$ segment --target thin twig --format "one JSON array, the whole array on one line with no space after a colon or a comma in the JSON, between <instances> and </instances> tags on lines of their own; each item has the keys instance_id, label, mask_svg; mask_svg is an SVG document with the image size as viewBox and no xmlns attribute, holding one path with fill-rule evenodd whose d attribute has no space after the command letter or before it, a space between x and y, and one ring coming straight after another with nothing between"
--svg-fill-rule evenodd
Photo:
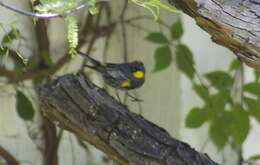
<instances>
[{"instance_id":1,"label":"thin twig","mask_svg":"<svg viewBox=\"0 0 260 165\"><path fill-rule=\"evenodd\" d=\"M126 24L130 26L139 30L141 30L145 32L151 32L152 30L145 28L139 25L137 25L131 22L126 22Z\"/></svg>"},{"instance_id":2,"label":"thin twig","mask_svg":"<svg viewBox=\"0 0 260 165\"><path fill-rule=\"evenodd\" d=\"M0 1L0 5L10 10L25 16L35 17L45 19L49 19L61 17L65 17L72 14L73 13L77 12L78 11L83 8L88 7L88 3L85 3L80 5L75 8L70 10L64 11L65 12L61 14L59 13L43 13L43 14L27 11L22 10L6 4Z\"/></svg>"},{"instance_id":3,"label":"thin twig","mask_svg":"<svg viewBox=\"0 0 260 165\"><path fill-rule=\"evenodd\" d=\"M89 55L92 50L93 46L94 46L95 42L97 39L99 35L100 34L95 33L97 32L95 30L94 33L89 43L87 48L86 53L87 54ZM95 28L98 29L100 22L100 20L102 12L101 13L103 6L104 5L101 5L99 11L100 9L100 11L97 16L95 24ZM87 62L87 58L86 60L85 58L81 66L80 70L83 70L84 69Z\"/></svg>"},{"instance_id":4,"label":"thin twig","mask_svg":"<svg viewBox=\"0 0 260 165\"><path fill-rule=\"evenodd\" d=\"M14 82L21 81L28 79L32 79L40 77L44 75L50 75L54 73L60 69L69 59L69 57L66 53L64 56L59 59L51 70L47 68L41 69L41 68L34 70L30 70L26 71L22 74L17 74L17 72L15 71L6 69L2 67L0 67L0 76L3 76L8 78L10 82Z\"/></svg>"},{"instance_id":5,"label":"thin twig","mask_svg":"<svg viewBox=\"0 0 260 165\"><path fill-rule=\"evenodd\" d=\"M3 67L0 67L0 76L2 76L8 78L8 81L12 83L13 81L14 83L16 82L25 80L30 79L34 79L43 76L48 75L52 75L62 67L70 58L66 52L58 61L54 64L52 69L47 68L49 67L43 68L37 68L33 70L26 70L21 74L17 74L17 72L13 70L9 70ZM103 29L98 26L99 25L98 20L95 23L96 26L95 27L94 35L95 35L91 40L89 44L88 52L90 52L94 44L95 40L99 37L101 37L97 34ZM90 35L89 31L83 30L82 30L79 35L80 37L85 38ZM77 49L79 49L83 46L85 45L86 41L85 39L80 39L78 45ZM84 29L89 29L89 27L92 27L93 22L91 21L84 25ZM113 30L114 29L106 31L108 35L112 35L111 34ZM109 23L112 25L115 25L111 23ZM111 27L114 28L114 26ZM89 16L92 17L94 16Z\"/></svg>"},{"instance_id":6,"label":"thin twig","mask_svg":"<svg viewBox=\"0 0 260 165\"><path fill-rule=\"evenodd\" d=\"M123 9L120 15L120 19L122 31L123 47L123 58L124 62L127 62L128 61L128 57L127 42L127 37L125 24L124 20L125 14L127 10L128 2L128 0L124 0L124 4Z\"/></svg>"},{"instance_id":7,"label":"thin twig","mask_svg":"<svg viewBox=\"0 0 260 165\"><path fill-rule=\"evenodd\" d=\"M72 134L69 134L69 142L71 150L71 161L72 165L75 165L76 163L75 164L76 160L75 149L73 143Z\"/></svg>"},{"instance_id":8,"label":"thin twig","mask_svg":"<svg viewBox=\"0 0 260 165\"><path fill-rule=\"evenodd\" d=\"M4 160L5 158L5 162L6 161L8 165L19 165L19 163L13 155L6 150L1 146L0 147L0 155Z\"/></svg>"},{"instance_id":9,"label":"thin twig","mask_svg":"<svg viewBox=\"0 0 260 165\"><path fill-rule=\"evenodd\" d=\"M111 36L112 32L111 30L111 32L107 34L105 41L105 44L103 50L103 61L104 63L107 62L107 54L109 46ZM106 14L107 19L107 23L109 27L113 27L114 26L112 22L111 15L111 9L108 3L105 5L104 4L104 9L106 13L105 16Z\"/></svg>"},{"instance_id":10,"label":"thin twig","mask_svg":"<svg viewBox=\"0 0 260 165\"><path fill-rule=\"evenodd\" d=\"M74 13L79 11L80 10L89 6L90 5L86 2L72 9L64 11L63 13L37 13L23 10L12 6L4 3L1 0L0 2L0 6L2 6L10 10L25 16L34 17L44 19L45 19L62 18L70 15ZM110 0L108 0L97 0L97 2L106 2Z\"/></svg>"}]
</instances>

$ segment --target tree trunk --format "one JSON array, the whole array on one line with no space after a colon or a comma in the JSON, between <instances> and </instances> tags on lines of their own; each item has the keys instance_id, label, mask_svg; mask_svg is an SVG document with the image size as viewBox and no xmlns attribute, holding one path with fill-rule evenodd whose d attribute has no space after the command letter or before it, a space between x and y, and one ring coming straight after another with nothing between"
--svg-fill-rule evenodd
<instances>
[{"instance_id":1,"label":"tree trunk","mask_svg":"<svg viewBox=\"0 0 260 165\"><path fill-rule=\"evenodd\" d=\"M187 14L194 18L198 25L212 36L213 41L228 48L235 53L238 57L240 59L248 65L256 69L260 69L260 0L184 0L168 0L170 4L175 6L183 11Z\"/></svg>"},{"instance_id":2,"label":"tree trunk","mask_svg":"<svg viewBox=\"0 0 260 165\"><path fill-rule=\"evenodd\" d=\"M187 144L173 138L163 129L146 120L141 116L131 112L123 105L107 94L107 92L97 87L82 75L66 75L59 78L52 83L42 87L39 92L42 110L47 117L56 122L59 126L69 130L80 136L82 138L95 146L122 164L145 165L157 165L161 164L168 165L218 165L214 162L205 154L199 153L193 149Z\"/></svg>"}]
</instances>

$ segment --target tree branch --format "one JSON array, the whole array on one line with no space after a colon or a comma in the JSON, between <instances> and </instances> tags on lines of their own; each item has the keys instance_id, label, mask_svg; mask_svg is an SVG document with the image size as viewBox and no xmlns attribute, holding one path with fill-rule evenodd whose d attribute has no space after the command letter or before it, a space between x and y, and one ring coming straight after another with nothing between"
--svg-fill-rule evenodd
<instances>
[{"instance_id":1,"label":"tree branch","mask_svg":"<svg viewBox=\"0 0 260 165\"><path fill-rule=\"evenodd\" d=\"M24 74L18 74L13 70L9 70L2 67L0 67L0 76L6 77L11 82L16 82L30 79L34 79L42 76L49 75L50 75L56 72L57 71L70 59L67 53L66 52L55 64L51 71L49 68L43 68L45 69L38 68L35 70L29 70L22 73Z\"/></svg>"},{"instance_id":2,"label":"tree branch","mask_svg":"<svg viewBox=\"0 0 260 165\"><path fill-rule=\"evenodd\" d=\"M252 0L231 0L227 1L213 0L168 0L171 4L182 10L187 14L194 18L199 26L206 31L211 35L213 41L228 48L232 51L244 62L248 65L256 69L260 70L260 3L256 1Z\"/></svg>"},{"instance_id":3,"label":"tree branch","mask_svg":"<svg viewBox=\"0 0 260 165\"><path fill-rule=\"evenodd\" d=\"M151 165L157 165L161 164L166 165L218 165L214 162L205 154L199 153L193 149L187 144L173 138L163 129L146 120L141 116L131 112L127 108L127 107L118 102L105 91L97 87L82 75L66 75L59 78L53 82L40 88L39 95L41 102L41 109L46 116L53 121L57 122L59 126L72 131L80 137L97 147L108 155L122 164Z\"/></svg>"},{"instance_id":4,"label":"tree branch","mask_svg":"<svg viewBox=\"0 0 260 165\"><path fill-rule=\"evenodd\" d=\"M5 158L6 163L9 165L19 165L20 164L13 155L10 154L12 153L10 153L2 147L0 145L0 155L4 160Z\"/></svg>"}]
</instances>

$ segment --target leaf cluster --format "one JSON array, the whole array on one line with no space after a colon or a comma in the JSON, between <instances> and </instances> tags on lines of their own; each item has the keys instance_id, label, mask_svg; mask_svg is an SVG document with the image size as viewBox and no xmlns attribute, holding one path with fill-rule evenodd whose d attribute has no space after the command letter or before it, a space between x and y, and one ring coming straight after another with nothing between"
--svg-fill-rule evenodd
<instances>
[{"instance_id":1,"label":"leaf cluster","mask_svg":"<svg viewBox=\"0 0 260 165\"><path fill-rule=\"evenodd\" d=\"M169 6L163 3L159 0L131 0L133 3L137 5L145 8L151 12L155 19L156 21L159 17L160 13L160 8L161 8L168 11L175 13L178 13L178 11L175 7Z\"/></svg>"},{"instance_id":2,"label":"leaf cluster","mask_svg":"<svg viewBox=\"0 0 260 165\"><path fill-rule=\"evenodd\" d=\"M194 107L189 113L186 118L185 124L189 128L198 128L207 122L209 125L209 134L211 139L218 148L221 149L227 144L231 144L233 146L241 146L250 132L250 119L254 118L260 123L260 83L258 82L259 78L257 73L255 77L256 81L243 84L242 89L242 101L240 104L232 100L231 93L232 87L235 82L235 78L232 74L232 72L240 68L242 66L238 60L234 60L231 64L229 70L225 72L223 71L215 71L208 73L204 75L205 79L209 82L209 86L205 86L194 83L193 88L196 93L200 97L204 104L202 107Z\"/></svg>"},{"instance_id":3,"label":"leaf cluster","mask_svg":"<svg viewBox=\"0 0 260 165\"><path fill-rule=\"evenodd\" d=\"M255 77L256 81L251 83L243 84L243 89L242 103L234 102L231 96L231 91L235 81L234 72L242 66L239 61L235 60L231 63L228 71L214 71L207 73L202 77L200 77L195 68L195 63L193 58L193 54L189 47L180 41L184 32L181 20L179 19L169 27L170 38L168 38L161 32L151 32L146 36L146 40L159 45L154 52L155 65L153 71L155 72L162 71L170 66L174 58L178 68L187 76L193 85L193 89L203 102L202 107L195 107L191 109L186 118L185 125L189 128L198 128L207 122L209 126L209 135L214 144L221 150L227 144L231 144L234 146L241 146L250 132L250 118L252 117L260 122L260 83L258 82L260 74L256 72ZM203 78L207 81L207 86L202 82ZM172 51L171 46L174 45L175 52ZM244 96L246 94L253 96L254 97ZM197 75L198 79L195 79Z\"/></svg>"},{"instance_id":4,"label":"leaf cluster","mask_svg":"<svg viewBox=\"0 0 260 165\"><path fill-rule=\"evenodd\" d=\"M88 3L88 9L91 14L96 14L98 11L96 5L97 1L95 0L41 0L41 4L38 5L34 8L41 13L57 13L61 14L61 15L66 13L66 11L74 9L80 4L84 3ZM69 46L69 54L71 55L75 55L76 53L76 48L78 44L78 28L77 21L76 17L72 16L68 16L66 19L68 28L68 35L67 35Z\"/></svg>"},{"instance_id":5,"label":"leaf cluster","mask_svg":"<svg viewBox=\"0 0 260 165\"><path fill-rule=\"evenodd\" d=\"M182 36L184 32L181 20L182 19L178 19L177 21L173 23L169 29L168 28L171 38L168 39L162 32L152 32L147 35L145 39L151 42L160 45L156 49L154 53L155 65L153 70L154 72L161 71L167 68L172 64L174 58L176 61L177 66L188 78L193 79L195 74L193 55L192 52L187 45L184 44L180 41ZM171 46L174 45L176 50L172 53Z\"/></svg>"}]
</instances>

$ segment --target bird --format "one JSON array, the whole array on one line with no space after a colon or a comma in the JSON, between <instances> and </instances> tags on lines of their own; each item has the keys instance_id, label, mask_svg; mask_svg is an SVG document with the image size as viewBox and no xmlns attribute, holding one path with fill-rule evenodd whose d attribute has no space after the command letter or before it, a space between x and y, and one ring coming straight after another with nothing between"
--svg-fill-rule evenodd
<instances>
[{"instance_id":1,"label":"bird","mask_svg":"<svg viewBox=\"0 0 260 165\"><path fill-rule=\"evenodd\" d=\"M77 53L87 59L90 63L90 65L86 64L83 66L85 66L96 71L101 74L103 78L105 83L112 87L123 91L127 91L139 88L144 84L145 80L145 67L142 61L136 61L121 63L103 63L78 50ZM135 98L127 93L128 95L129 96L133 98L137 101L136 98Z\"/></svg>"}]
</instances>

